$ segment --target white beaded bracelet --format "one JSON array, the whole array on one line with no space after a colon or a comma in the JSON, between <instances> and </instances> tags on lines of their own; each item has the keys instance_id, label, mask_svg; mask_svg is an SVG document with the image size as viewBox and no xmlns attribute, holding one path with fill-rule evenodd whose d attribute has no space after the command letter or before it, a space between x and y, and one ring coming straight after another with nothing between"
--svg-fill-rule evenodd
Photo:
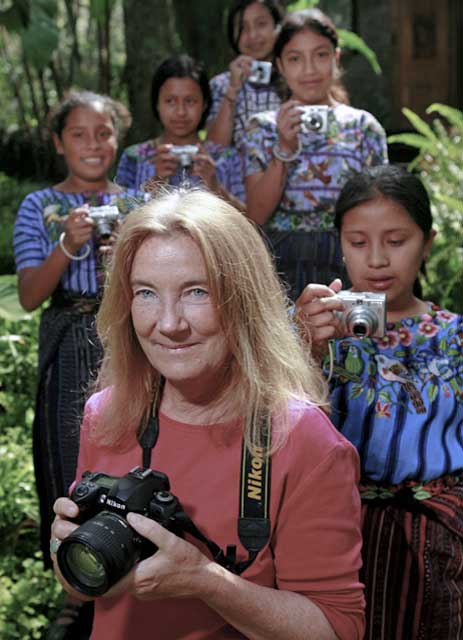
<instances>
[{"instance_id":1,"label":"white beaded bracelet","mask_svg":"<svg viewBox=\"0 0 463 640\"><path fill-rule=\"evenodd\" d=\"M297 150L293 154L282 151L278 143L275 144L272 151L275 158L276 158L283 162L290 162L298 158L302 149L302 146L300 140L298 140L298 146Z\"/></svg>"},{"instance_id":2,"label":"white beaded bracelet","mask_svg":"<svg viewBox=\"0 0 463 640\"><path fill-rule=\"evenodd\" d=\"M83 260L84 259L89 255L90 251L90 245L88 244L87 243L85 253L79 256L74 255L68 252L69 251L65 248L64 243L65 232L62 232L59 238L59 245L65 256L72 260L77 261Z\"/></svg>"}]
</instances>

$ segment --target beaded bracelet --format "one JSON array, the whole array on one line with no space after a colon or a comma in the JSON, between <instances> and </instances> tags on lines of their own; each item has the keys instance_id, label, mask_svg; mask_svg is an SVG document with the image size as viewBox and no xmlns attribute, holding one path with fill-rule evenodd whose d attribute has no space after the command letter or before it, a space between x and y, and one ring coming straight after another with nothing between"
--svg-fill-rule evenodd
<instances>
[{"instance_id":1,"label":"beaded bracelet","mask_svg":"<svg viewBox=\"0 0 463 640\"><path fill-rule=\"evenodd\" d=\"M283 162L290 162L297 159L302 149L302 146L300 140L298 140L298 148L293 154L282 151L278 143L275 144L272 151L275 158L276 158Z\"/></svg>"},{"instance_id":2,"label":"beaded bracelet","mask_svg":"<svg viewBox=\"0 0 463 640\"><path fill-rule=\"evenodd\" d=\"M90 245L88 244L87 243L85 253L79 256L76 256L68 252L69 251L65 248L64 243L65 232L62 232L59 238L59 245L65 256L72 260L76 261L80 261L84 259L89 255L90 251Z\"/></svg>"}]
</instances>

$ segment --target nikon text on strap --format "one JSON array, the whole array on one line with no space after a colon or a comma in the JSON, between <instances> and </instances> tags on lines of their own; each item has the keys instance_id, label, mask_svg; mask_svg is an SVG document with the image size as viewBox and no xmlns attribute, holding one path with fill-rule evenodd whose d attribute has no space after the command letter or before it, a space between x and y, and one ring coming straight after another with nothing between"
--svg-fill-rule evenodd
<instances>
[{"instance_id":1,"label":"nikon text on strap","mask_svg":"<svg viewBox=\"0 0 463 640\"><path fill-rule=\"evenodd\" d=\"M182 529L206 545L212 554L214 561L239 576L252 564L259 552L267 543L270 537L269 503L270 498L271 459L268 453L271 447L271 421L267 419L263 432L264 443L262 447L257 447L251 452L243 439L242 449L240 481L240 498L238 524L238 535L241 543L248 553L248 560L236 563L236 546L232 545L227 547L225 554L218 545L204 536L184 511L176 517ZM149 468L151 460L151 452L157 441L159 433L159 423L157 410L154 406L149 417L147 427L139 438L139 443L142 448L142 463L144 469Z\"/></svg>"}]
</instances>

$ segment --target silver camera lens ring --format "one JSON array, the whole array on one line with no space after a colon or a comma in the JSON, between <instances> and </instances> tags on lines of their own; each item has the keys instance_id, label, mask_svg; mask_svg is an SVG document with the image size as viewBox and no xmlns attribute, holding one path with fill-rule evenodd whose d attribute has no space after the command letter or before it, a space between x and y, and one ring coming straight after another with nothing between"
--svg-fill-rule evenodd
<instances>
[{"instance_id":1,"label":"silver camera lens ring","mask_svg":"<svg viewBox=\"0 0 463 640\"><path fill-rule=\"evenodd\" d=\"M359 338L369 337L374 334L378 326L377 316L367 307L361 306L349 310L346 315L345 320L346 328L350 334ZM361 329L362 326L364 330Z\"/></svg>"}]
</instances>

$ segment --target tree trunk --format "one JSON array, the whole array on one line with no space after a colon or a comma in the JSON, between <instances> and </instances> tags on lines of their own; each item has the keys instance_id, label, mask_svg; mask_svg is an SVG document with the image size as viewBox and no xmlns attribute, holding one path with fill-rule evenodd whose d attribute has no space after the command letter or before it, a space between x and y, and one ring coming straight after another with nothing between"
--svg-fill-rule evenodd
<instances>
[{"instance_id":1,"label":"tree trunk","mask_svg":"<svg viewBox=\"0 0 463 640\"><path fill-rule=\"evenodd\" d=\"M203 0L195 3L190 0L173 0L177 27L183 50L193 57L204 63L210 77L226 69L229 62L235 55L231 50L227 41L226 30L227 11L230 5L230 0Z\"/></svg>"},{"instance_id":2,"label":"tree trunk","mask_svg":"<svg viewBox=\"0 0 463 640\"><path fill-rule=\"evenodd\" d=\"M171 0L153 0L145 3L138 0L124 0L124 16L126 47L126 60L125 79L128 90L128 100L133 119L133 125L129 133L128 140L132 142L144 140L153 135L158 127L152 112L150 101L151 79L155 69L163 59L179 51L179 44L175 29L175 19Z\"/></svg>"}]
</instances>

